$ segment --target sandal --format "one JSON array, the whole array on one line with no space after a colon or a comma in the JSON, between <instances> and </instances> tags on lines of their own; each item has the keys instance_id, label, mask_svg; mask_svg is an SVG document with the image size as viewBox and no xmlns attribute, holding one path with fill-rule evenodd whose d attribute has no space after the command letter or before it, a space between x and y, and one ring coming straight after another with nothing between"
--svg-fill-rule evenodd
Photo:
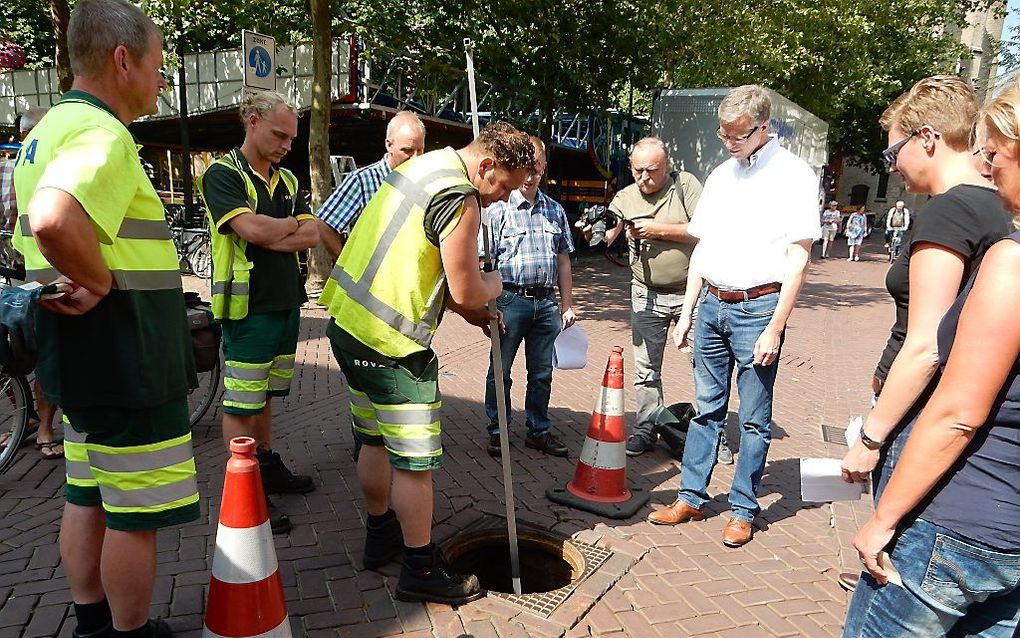
<instances>
[{"instance_id":1,"label":"sandal","mask_svg":"<svg viewBox=\"0 0 1020 638\"><path fill-rule=\"evenodd\" d=\"M36 449L40 451L42 458L49 460L58 460L64 457L63 443L63 439L56 439L52 441L40 442L38 440L35 444Z\"/></svg>"}]
</instances>

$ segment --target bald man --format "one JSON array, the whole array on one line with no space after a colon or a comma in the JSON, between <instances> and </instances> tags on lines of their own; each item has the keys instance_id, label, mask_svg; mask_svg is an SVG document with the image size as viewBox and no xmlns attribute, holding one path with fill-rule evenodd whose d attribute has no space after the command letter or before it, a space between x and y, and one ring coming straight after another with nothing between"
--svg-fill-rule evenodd
<instances>
[{"instance_id":1,"label":"bald man","mask_svg":"<svg viewBox=\"0 0 1020 638\"><path fill-rule=\"evenodd\" d=\"M358 218L389 172L408 160L424 153L425 128L418 116L409 111L401 111L394 116L387 125L385 144L386 152L382 160L349 173L316 214L319 219L319 232L323 244L333 261L337 259L343 245L341 234L350 232Z\"/></svg>"}]
</instances>

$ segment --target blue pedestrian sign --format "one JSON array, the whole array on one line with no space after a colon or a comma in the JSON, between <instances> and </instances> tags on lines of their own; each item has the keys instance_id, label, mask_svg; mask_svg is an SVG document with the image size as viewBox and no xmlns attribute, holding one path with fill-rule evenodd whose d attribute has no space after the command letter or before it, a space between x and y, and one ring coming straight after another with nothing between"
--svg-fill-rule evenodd
<instances>
[{"instance_id":1,"label":"blue pedestrian sign","mask_svg":"<svg viewBox=\"0 0 1020 638\"><path fill-rule=\"evenodd\" d=\"M275 39L267 35L245 30L242 34L242 46L244 70L244 85L249 88L272 90L276 89L275 57L276 53Z\"/></svg>"}]
</instances>

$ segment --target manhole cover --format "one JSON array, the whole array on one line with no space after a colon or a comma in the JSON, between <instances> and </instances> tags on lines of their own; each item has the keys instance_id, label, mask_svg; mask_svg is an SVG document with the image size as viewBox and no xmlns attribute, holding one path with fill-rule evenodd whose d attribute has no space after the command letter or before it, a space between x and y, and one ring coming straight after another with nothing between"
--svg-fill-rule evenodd
<instances>
[{"instance_id":1,"label":"manhole cover","mask_svg":"<svg viewBox=\"0 0 1020 638\"><path fill-rule=\"evenodd\" d=\"M522 595L512 594L508 539L505 522L498 519L482 520L480 526L457 534L442 543L442 549L455 570L467 574L475 574L491 596L502 599L540 616L548 618L559 605L564 602L587 577L597 569L613 554L609 551L593 545L565 538L550 532L520 525L518 529L521 569Z\"/></svg>"}]
</instances>

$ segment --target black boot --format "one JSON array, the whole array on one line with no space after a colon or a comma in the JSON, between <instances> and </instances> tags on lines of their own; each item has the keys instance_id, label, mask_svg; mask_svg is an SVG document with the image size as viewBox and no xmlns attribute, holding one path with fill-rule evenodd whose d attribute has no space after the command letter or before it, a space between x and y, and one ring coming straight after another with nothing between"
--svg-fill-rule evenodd
<instances>
[{"instance_id":1,"label":"black boot","mask_svg":"<svg viewBox=\"0 0 1020 638\"><path fill-rule=\"evenodd\" d=\"M404 559L395 594L397 599L407 602L434 602L456 606L476 600L485 595L476 576L472 575L463 575L454 573L439 550L432 545L429 552L424 554L415 553L411 550L405 550Z\"/></svg>"},{"instance_id":2,"label":"black boot","mask_svg":"<svg viewBox=\"0 0 1020 638\"><path fill-rule=\"evenodd\" d=\"M313 491L315 487L310 476L298 475L293 474L284 464L278 453L267 450L257 452L256 457L258 461L262 481L264 489L267 493L284 493L303 494Z\"/></svg>"},{"instance_id":3,"label":"black boot","mask_svg":"<svg viewBox=\"0 0 1020 638\"><path fill-rule=\"evenodd\" d=\"M386 514L378 517L370 516L366 529L366 536L363 560L364 569L373 570L382 567L400 555L404 548L402 531L398 520L393 510L388 510Z\"/></svg>"},{"instance_id":4,"label":"black boot","mask_svg":"<svg viewBox=\"0 0 1020 638\"><path fill-rule=\"evenodd\" d=\"M273 535L280 535L289 533L292 530L293 526L288 517L285 513L280 512L266 494L266 503L269 515L270 524Z\"/></svg>"}]
</instances>

